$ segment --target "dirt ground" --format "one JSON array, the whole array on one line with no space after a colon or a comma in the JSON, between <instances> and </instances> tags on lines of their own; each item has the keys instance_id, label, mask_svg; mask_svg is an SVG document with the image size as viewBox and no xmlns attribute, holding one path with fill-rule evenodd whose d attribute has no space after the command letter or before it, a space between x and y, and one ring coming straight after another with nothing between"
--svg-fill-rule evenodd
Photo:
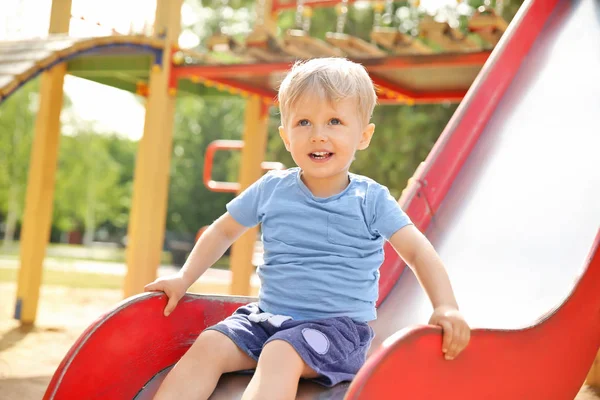
<instances>
[{"instance_id":1,"label":"dirt ground","mask_svg":"<svg viewBox=\"0 0 600 400\"><path fill-rule=\"evenodd\" d=\"M121 291L106 289L80 289L58 286L42 286L38 316L38 322L34 328L24 329L12 318L16 287L15 283L0 283L0 400L38 400L42 398L52 375L66 353L84 329L99 316L110 309L121 300ZM577 397L576 400L600 400L600 395L594 395L590 389L584 387Z\"/></svg>"},{"instance_id":2,"label":"dirt ground","mask_svg":"<svg viewBox=\"0 0 600 400\"><path fill-rule=\"evenodd\" d=\"M78 289L60 286L46 286L42 287L38 312L38 322L34 328L23 329L12 317L14 306L16 287L15 283L0 283L0 400L36 400L41 399L55 370L68 350L85 328L99 316L110 309L121 300L121 292L117 290L97 289Z\"/></svg>"}]
</instances>

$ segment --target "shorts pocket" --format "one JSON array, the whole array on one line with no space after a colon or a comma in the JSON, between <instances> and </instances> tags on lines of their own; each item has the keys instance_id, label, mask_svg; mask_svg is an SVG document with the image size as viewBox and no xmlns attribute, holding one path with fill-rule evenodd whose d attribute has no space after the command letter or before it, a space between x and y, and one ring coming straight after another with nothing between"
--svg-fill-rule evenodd
<instances>
[{"instance_id":1,"label":"shorts pocket","mask_svg":"<svg viewBox=\"0 0 600 400\"><path fill-rule=\"evenodd\" d=\"M336 215L329 215L327 221L327 238L329 242L347 246L354 246L357 239L364 239L369 237L363 220L359 218Z\"/></svg>"}]
</instances>

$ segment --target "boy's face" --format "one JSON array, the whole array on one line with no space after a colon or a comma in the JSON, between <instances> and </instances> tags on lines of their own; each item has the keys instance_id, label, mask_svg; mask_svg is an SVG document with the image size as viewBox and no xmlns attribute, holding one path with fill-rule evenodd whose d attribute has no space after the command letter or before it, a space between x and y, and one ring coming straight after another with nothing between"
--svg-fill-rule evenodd
<instances>
[{"instance_id":1,"label":"boy's face","mask_svg":"<svg viewBox=\"0 0 600 400\"><path fill-rule=\"evenodd\" d=\"M317 96L308 95L303 97L286 113L284 125L279 128L280 135L287 149L296 163L302 170L305 176L322 179L341 176L345 179L348 170L354 158L356 150L362 150L368 147L375 128L374 124L367 124L358 112L357 99L349 98L331 104Z\"/></svg>"}]
</instances>

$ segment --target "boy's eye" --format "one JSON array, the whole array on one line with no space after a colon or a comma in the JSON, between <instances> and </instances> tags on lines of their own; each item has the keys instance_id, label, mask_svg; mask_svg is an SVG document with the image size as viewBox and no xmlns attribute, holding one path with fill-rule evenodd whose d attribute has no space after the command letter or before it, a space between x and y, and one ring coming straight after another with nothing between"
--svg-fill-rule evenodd
<instances>
[{"instance_id":1,"label":"boy's eye","mask_svg":"<svg viewBox=\"0 0 600 400\"><path fill-rule=\"evenodd\" d=\"M331 124L334 125L340 125L341 123L341 121L337 118L332 118L330 121Z\"/></svg>"},{"instance_id":2,"label":"boy's eye","mask_svg":"<svg viewBox=\"0 0 600 400\"><path fill-rule=\"evenodd\" d=\"M300 126L309 126L310 124L310 123L307 119L303 119L298 122L299 127Z\"/></svg>"}]
</instances>

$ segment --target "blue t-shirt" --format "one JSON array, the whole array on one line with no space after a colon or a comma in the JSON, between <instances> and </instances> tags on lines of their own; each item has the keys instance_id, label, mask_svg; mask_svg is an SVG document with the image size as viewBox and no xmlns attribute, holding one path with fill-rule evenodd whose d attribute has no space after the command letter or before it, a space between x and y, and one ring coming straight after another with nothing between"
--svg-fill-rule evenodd
<instances>
[{"instance_id":1,"label":"blue t-shirt","mask_svg":"<svg viewBox=\"0 0 600 400\"><path fill-rule=\"evenodd\" d=\"M357 321L368 321L376 318L376 303L378 296L379 268L384 260L383 243L397 231L412 222L386 188L369 178L350 173L350 183L341 193L325 198L315 197L300 178L301 171L298 167L286 170L269 172L226 205L228 212L240 224L249 227L262 223L262 238L264 250L264 264L258 267L257 273L261 281L259 296L259 307L265 312L290 316L297 320L316 319L345 316Z\"/></svg>"}]
</instances>

